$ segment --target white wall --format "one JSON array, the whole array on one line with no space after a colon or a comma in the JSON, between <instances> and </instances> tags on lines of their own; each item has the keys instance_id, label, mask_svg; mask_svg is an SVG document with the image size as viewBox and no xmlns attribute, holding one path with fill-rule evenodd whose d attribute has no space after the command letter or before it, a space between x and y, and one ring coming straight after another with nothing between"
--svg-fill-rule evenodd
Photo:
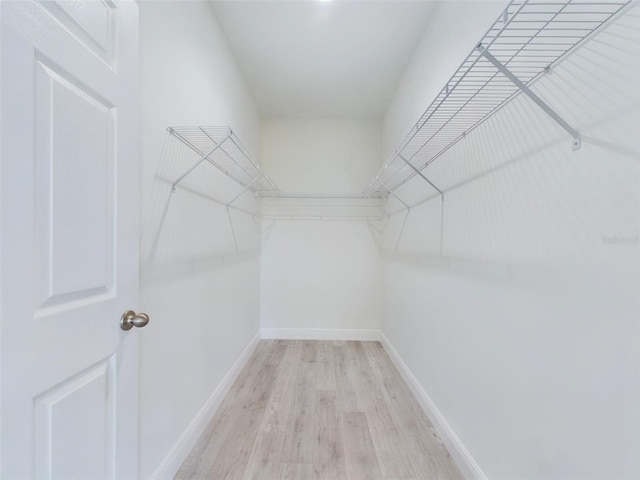
<instances>
[{"instance_id":1,"label":"white wall","mask_svg":"<svg viewBox=\"0 0 640 480\"><path fill-rule=\"evenodd\" d=\"M536 91L583 133L583 149L572 153L569 137L525 98L518 98L428 168L425 173L445 191L443 242L443 258L439 258L440 202L437 198L411 210L397 255L388 254L384 269L386 311L381 328L489 479L565 479L640 478L640 416L639 271L640 197L638 192L640 145L638 136L640 56L636 8L534 86ZM457 45L443 29L437 43L422 46L385 119L385 138L400 141L398 132L409 127L404 117L414 112L405 99L433 97L440 87L432 88L425 66L441 55L443 45ZM483 5L453 3L439 14L479 19ZM416 178L397 192L410 201L432 194ZM400 234L403 214L395 215L385 231L388 252ZM450 53L461 61L482 34L476 30L463 50ZM452 24L441 16L434 23Z\"/></svg>"},{"instance_id":2,"label":"white wall","mask_svg":"<svg viewBox=\"0 0 640 480\"><path fill-rule=\"evenodd\" d=\"M271 225L270 215L292 215L327 216L342 215L353 209L359 216L365 211L375 215L378 209L363 209L354 201L309 202L294 200L274 203L265 199L262 209L264 215L263 226L266 230L262 245L261 296L261 324L262 328L311 329L378 329L381 313L381 258L375 241L367 224L361 221L277 220ZM262 137L262 157L265 169L284 192L308 194L358 194L373 176L380 163L381 127L379 121L340 119L269 119L264 121Z\"/></svg>"},{"instance_id":3,"label":"white wall","mask_svg":"<svg viewBox=\"0 0 640 480\"><path fill-rule=\"evenodd\" d=\"M236 254L225 209L210 199L229 200L239 188L210 165L204 163L195 174L187 179L186 184L195 194L179 188L171 198L164 223L159 223L170 192L166 178L176 178L194 158L165 139L167 125L230 125L255 156L260 152L260 117L207 2L140 2L140 11L143 192L141 310L149 313L152 322L141 332L140 409L140 479L149 478L162 462L259 328L259 230L251 218L232 210L240 251ZM257 208L248 195L239 200L245 208ZM150 253L154 244L158 246L150 262Z\"/></svg>"},{"instance_id":4,"label":"white wall","mask_svg":"<svg viewBox=\"0 0 640 480\"><path fill-rule=\"evenodd\" d=\"M264 167L284 192L315 194L359 194L375 174L380 165L381 125L379 120L351 119L280 119L273 118L264 120L262 134L262 158Z\"/></svg>"},{"instance_id":5,"label":"white wall","mask_svg":"<svg viewBox=\"0 0 640 480\"><path fill-rule=\"evenodd\" d=\"M261 326L265 328L310 329L379 329L381 313L381 268L380 255L370 232L363 222L347 221L312 221L279 221L267 235L263 243L261 299Z\"/></svg>"}]
</instances>

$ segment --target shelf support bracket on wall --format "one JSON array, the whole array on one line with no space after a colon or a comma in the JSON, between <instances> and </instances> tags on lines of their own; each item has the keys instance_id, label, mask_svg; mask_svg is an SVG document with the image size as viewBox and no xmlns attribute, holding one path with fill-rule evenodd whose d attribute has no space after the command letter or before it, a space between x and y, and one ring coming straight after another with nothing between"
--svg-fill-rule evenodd
<instances>
[{"instance_id":1,"label":"shelf support bracket on wall","mask_svg":"<svg viewBox=\"0 0 640 480\"><path fill-rule=\"evenodd\" d=\"M391 195L395 198L409 211L411 207L405 202L401 199L388 187L383 182L378 179L375 180Z\"/></svg>"},{"instance_id":2,"label":"shelf support bracket on wall","mask_svg":"<svg viewBox=\"0 0 640 480\"><path fill-rule=\"evenodd\" d=\"M175 191L176 186L186 177L202 163L206 160L208 160L210 155L220 148L221 148L223 144L229 137L227 135L223 140L207 153L204 155L195 163L187 170L176 179L172 184L172 192Z\"/></svg>"},{"instance_id":3,"label":"shelf support bracket on wall","mask_svg":"<svg viewBox=\"0 0 640 480\"><path fill-rule=\"evenodd\" d=\"M370 220L367 220L366 222L368 226L375 243L377 247L379 252L382 253L383 249L381 237L382 237L384 231L381 229L377 228L372 224Z\"/></svg>"},{"instance_id":4,"label":"shelf support bracket on wall","mask_svg":"<svg viewBox=\"0 0 640 480\"><path fill-rule=\"evenodd\" d=\"M432 182L417 168L400 153L398 151L398 157L407 165L418 175L425 181L434 189L439 193L441 197L444 197L444 194L442 190L441 190Z\"/></svg>"},{"instance_id":5,"label":"shelf support bracket on wall","mask_svg":"<svg viewBox=\"0 0 640 480\"><path fill-rule=\"evenodd\" d=\"M256 177L239 192L233 199L229 201L226 205L228 207L232 204L250 188L259 178L260 177Z\"/></svg>"},{"instance_id":6,"label":"shelf support bracket on wall","mask_svg":"<svg viewBox=\"0 0 640 480\"><path fill-rule=\"evenodd\" d=\"M237 254L239 251L238 244L230 212L230 208L232 204L250 188L260 177L256 177L247 185L232 199L226 204L226 210L233 238L235 250ZM223 143L221 141L220 145ZM254 218L255 221L255 215Z\"/></svg>"},{"instance_id":7,"label":"shelf support bracket on wall","mask_svg":"<svg viewBox=\"0 0 640 480\"><path fill-rule=\"evenodd\" d=\"M239 250L238 244L232 219L228 205L226 208L226 212L228 217L230 227L233 239L235 251L238 254Z\"/></svg>"},{"instance_id":8,"label":"shelf support bracket on wall","mask_svg":"<svg viewBox=\"0 0 640 480\"><path fill-rule=\"evenodd\" d=\"M410 212L410 209L407 209L405 215L395 246L394 251L395 252L397 253L400 244L404 231Z\"/></svg>"},{"instance_id":9,"label":"shelf support bracket on wall","mask_svg":"<svg viewBox=\"0 0 640 480\"><path fill-rule=\"evenodd\" d=\"M573 128L526 85L519 79L504 65L498 60L481 44L477 46L477 50L504 75L523 93L527 96L558 124L571 135L573 139L572 146L572 150L578 150L581 146L581 136L579 132Z\"/></svg>"},{"instance_id":10,"label":"shelf support bracket on wall","mask_svg":"<svg viewBox=\"0 0 640 480\"><path fill-rule=\"evenodd\" d=\"M412 208L405 202L401 199L384 183L381 180L377 179L376 180L382 187L388 191L388 193L398 200L406 209L405 217L400 231L398 237L395 247L394 251L397 251L399 245L402 237L407 220L409 214Z\"/></svg>"},{"instance_id":11,"label":"shelf support bracket on wall","mask_svg":"<svg viewBox=\"0 0 640 480\"><path fill-rule=\"evenodd\" d=\"M400 153L398 152L399 158L406 164L413 169L415 173L428 183L431 187L437 191L440 196L441 200L440 230L440 242L439 249L440 257L444 256L443 255L443 246L444 210L444 192L441 190L432 182L417 168L408 160Z\"/></svg>"},{"instance_id":12,"label":"shelf support bracket on wall","mask_svg":"<svg viewBox=\"0 0 640 480\"><path fill-rule=\"evenodd\" d=\"M264 234L272 229L276 221L277 220L272 220L268 226L266 228L262 229L261 230L261 234L264 235Z\"/></svg>"}]
</instances>

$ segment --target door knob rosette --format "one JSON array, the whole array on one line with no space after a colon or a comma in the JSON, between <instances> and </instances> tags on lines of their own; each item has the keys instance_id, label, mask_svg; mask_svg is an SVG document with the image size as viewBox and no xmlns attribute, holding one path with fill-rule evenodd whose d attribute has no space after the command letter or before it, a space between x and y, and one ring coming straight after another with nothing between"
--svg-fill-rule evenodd
<instances>
[{"instance_id":1,"label":"door knob rosette","mask_svg":"<svg viewBox=\"0 0 640 480\"><path fill-rule=\"evenodd\" d=\"M121 329L125 330L129 330L135 327L141 328L145 326L149 323L149 316L144 313L140 313L136 314L136 312L132 310L124 311L120 321Z\"/></svg>"}]
</instances>

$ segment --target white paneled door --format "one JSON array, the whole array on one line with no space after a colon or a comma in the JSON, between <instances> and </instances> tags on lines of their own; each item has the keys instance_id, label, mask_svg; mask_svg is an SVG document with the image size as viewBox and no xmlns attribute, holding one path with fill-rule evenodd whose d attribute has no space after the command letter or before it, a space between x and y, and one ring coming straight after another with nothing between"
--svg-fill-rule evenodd
<instances>
[{"instance_id":1,"label":"white paneled door","mask_svg":"<svg viewBox=\"0 0 640 480\"><path fill-rule=\"evenodd\" d=\"M122 312L138 307L138 17L135 1L0 1L1 29L0 165L1 253L1 439L0 478L5 479L134 479L137 475L137 388L138 362L137 336L145 331L136 328L126 331L119 326Z\"/></svg>"}]
</instances>

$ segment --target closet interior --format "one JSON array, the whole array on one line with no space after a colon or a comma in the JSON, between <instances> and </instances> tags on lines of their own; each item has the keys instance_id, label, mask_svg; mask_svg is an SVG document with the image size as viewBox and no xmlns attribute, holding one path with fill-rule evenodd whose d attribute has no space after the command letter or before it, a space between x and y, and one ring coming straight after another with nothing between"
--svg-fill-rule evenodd
<instances>
[{"instance_id":1,"label":"closet interior","mask_svg":"<svg viewBox=\"0 0 640 480\"><path fill-rule=\"evenodd\" d=\"M640 471L634 449L640 445L638 330L639 137L640 13L636 0L513 0L505 5L500 2L434 2L430 20L383 112L378 118L289 116L262 113L252 89L250 65L234 57L248 54L231 31L252 2L141 6L143 108L153 112L143 122L143 168L142 295L146 310L155 311L155 332L142 338L142 402L154 406L141 422L143 476L177 471L202 429L194 418L209 418L214 410L211 392L226 388L259 339L381 341L466 478L631 478ZM305 2L317 9L319 30L330 15L361 2ZM179 387L165 399L160 394L168 377ZM162 415L175 419L163 433L153 419ZM155 44L164 21L175 31ZM180 104L165 92L179 91Z\"/></svg>"}]
</instances>

